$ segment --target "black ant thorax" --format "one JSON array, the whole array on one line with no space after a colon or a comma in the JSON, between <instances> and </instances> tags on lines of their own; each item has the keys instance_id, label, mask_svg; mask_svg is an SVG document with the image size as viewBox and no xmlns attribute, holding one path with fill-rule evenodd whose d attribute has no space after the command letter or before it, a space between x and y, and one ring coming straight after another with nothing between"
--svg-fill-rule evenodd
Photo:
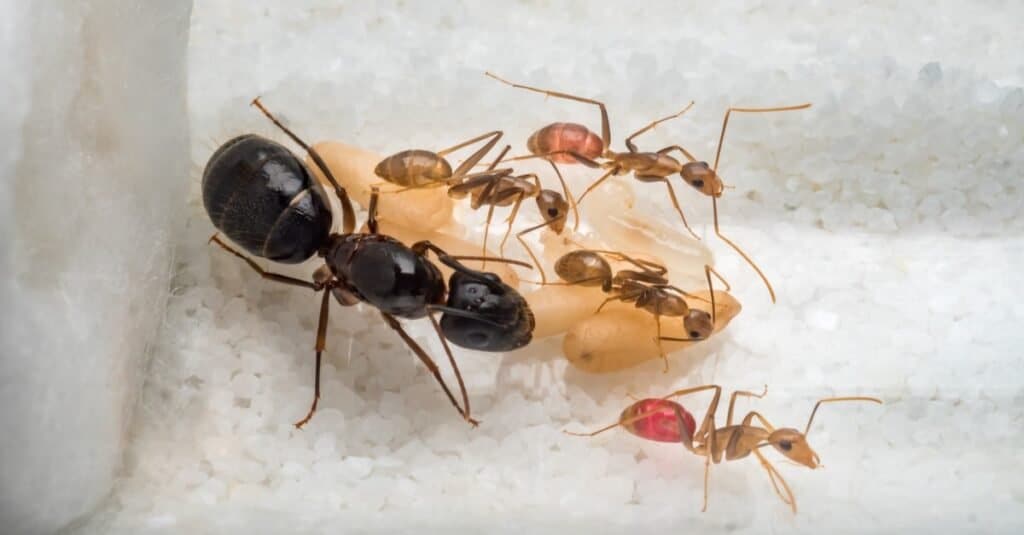
<instances>
[{"instance_id":1,"label":"black ant thorax","mask_svg":"<svg viewBox=\"0 0 1024 535\"><path fill-rule=\"evenodd\" d=\"M347 234L332 236L324 251L324 258L332 273L344 284L347 289L364 301L383 311L398 317L413 319L425 317L429 306L443 303L445 295L444 279L439 269L426 258L390 236L378 234Z\"/></svg>"}]
</instances>

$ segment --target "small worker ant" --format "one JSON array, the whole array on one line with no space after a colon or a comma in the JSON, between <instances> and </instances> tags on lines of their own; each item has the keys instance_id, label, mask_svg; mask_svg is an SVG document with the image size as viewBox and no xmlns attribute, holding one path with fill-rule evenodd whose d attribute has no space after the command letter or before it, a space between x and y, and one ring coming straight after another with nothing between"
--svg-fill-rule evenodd
<instances>
[{"instance_id":1,"label":"small worker ant","mask_svg":"<svg viewBox=\"0 0 1024 535\"><path fill-rule=\"evenodd\" d=\"M611 139L608 115L605 106L602 102L573 95L509 82L490 73L485 73L489 76L511 86L560 98L593 104L599 107L601 115L603 152L600 157L603 161L597 161L597 157L579 152L573 148L559 149L550 153L509 159L508 161L533 157L570 157L589 167L609 169L602 176L589 186L577 200L575 205L580 206L588 194L610 177L632 173L636 179L645 182L664 182L674 206L687 229L696 239L700 239L689 226L679 205L668 177L678 173L683 180L699 192L712 198L714 227L716 235L738 253L757 273L768 289L772 303L776 301L775 292L768 279L754 261L731 240L722 234L719 226L717 200L722 194L726 186L717 173L725 132L732 112L745 113L757 113L791 111L809 108L810 103L789 106L762 108L729 107L725 113L713 166L698 160L682 146L673 145L654 152L639 152L632 140L663 122L681 116L693 106L692 100L681 112L653 121L625 139L628 152L614 152L610 148ZM681 153L688 162L683 163L668 154L673 151Z\"/></svg>"},{"instance_id":2,"label":"small worker ant","mask_svg":"<svg viewBox=\"0 0 1024 535\"><path fill-rule=\"evenodd\" d=\"M679 147L670 146L655 152L640 152L632 140L661 123L681 116L694 105L692 101L680 112L654 121L627 137L625 141L628 151L620 153L610 150L611 137L609 120L605 105L599 101L559 92L513 83L487 71L486 75L507 85L547 95L596 105L600 108L602 129L600 152L593 148L589 137L594 134L588 131L588 135L578 134L575 128L554 129L552 124L533 135L531 139L546 140L557 134L572 132L572 138L582 140L574 144L563 142L551 140L543 144L535 142L531 149L532 155L514 158L506 161L533 158L571 158L589 167L609 169L606 173L589 187L576 201L576 207L580 206L589 192L613 175L633 174L636 179L643 182L660 182L665 184L674 207L687 230L696 239L701 239L690 227L680 206L668 177L681 171L683 164L668 154ZM547 153L537 152L542 148L557 148ZM590 154L580 153L579 148L586 148ZM598 163L597 158L606 160Z\"/></svg>"},{"instance_id":3,"label":"small worker ant","mask_svg":"<svg viewBox=\"0 0 1024 535\"><path fill-rule=\"evenodd\" d=\"M712 334L716 318L714 290L712 285L711 273L729 288L728 284L711 266L704 266L710 295L711 313L690 307L685 298L704 300L670 284L666 276L667 268L654 262L634 258L616 251L580 249L565 254L555 262L555 271L564 282L555 284L587 286L599 286L608 296L594 312L599 313L608 302L617 301L630 303L653 314L656 326L656 342L665 367L664 371L668 371L668 359L661 345L661 340L684 341L695 341L704 340ZM661 316L682 317L685 330L690 338L661 337ZM606 258L628 263L638 269L623 269L614 273Z\"/></svg>"},{"instance_id":4,"label":"small worker ant","mask_svg":"<svg viewBox=\"0 0 1024 535\"><path fill-rule=\"evenodd\" d=\"M500 131L492 131L465 141L435 153L427 150L416 149L402 151L387 157L378 163L374 170L375 175L388 182L405 188L390 193L394 193L417 188L447 186L474 175L469 172L497 143L504 133ZM450 153L488 138L491 139L472 154L453 171L451 166L445 157Z\"/></svg>"},{"instance_id":5,"label":"small worker ant","mask_svg":"<svg viewBox=\"0 0 1024 535\"><path fill-rule=\"evenodd\" d=\"M742 459L753 453L767 472L777 495L796 513L797 508L793 492L781 475L759 450L763 447L770 446L792 461L812 469L820 466L819 456L810 448L806 438L818 408L825 403L844 401L867 401L882 404L878 398L857 396L824 398L815 404L803 433L793 428L775 428L758 412L750 411L739 424L733 424L734 406L738 396L761 398L767 394L767 385L761 394L745 391L735 391L731 394L725 427L717 427L714 421L722 389L719 385L706 385L676 391L662 398L640 400L627 407L621 414L618 422L588 433L565 432L575 436L594 436L619 426L642 438L664 442L680 442L690 453L705 457L704 496L702 511L706 511L708 498L708 478L711 463L719 464L723 459L727 461ZM678 403L669 399L714 389L714 394L700 427L695 431L694 417ZM669 413L674 414L675 424L669 423Z\"/></svg>"},{"instance_id":6,"label":"small worker ant","mask_svg":"<svg viewBox=\"0 0 1024 535\"><path fill-rule=\"evenodd\" d=\"M522 203L527 198L535 198L538 210L545 222L535 228L549 226L557 233L561 233L564 227L569 205L563 196L556 191L543 188L537 175L533 173L513 176L513 169L495 169L511 148L507 145L485 171L468 176L448 189L449 196L455 199L471 198L471 207L475 210L484 205L489 206L484 229L483 249L486 254L490 223L496 206L512 206L511 212L507 220L508 227L499 246L499 256L504 256L504 248ZM540 268L540 264L527 248L536 265ZM516 237L522 242L521 233Z\"/></svg>"},{"instance_id":7,"label":"small worker ant","mask_svg":"<svg viewBox=\"0 0 1024 535\"><path fill-rule=\"evenodd\" d=\"M216 234L209 240L244 261L264 279L323 292L317 330L314 398L307 415L294 424L300 429L313 416L319 399L321 356L325 349L330 295L345 307L363 302L377 308L384 320L427 367L460 415L474 427L479 423L471 417L467 391L447 341L463 347L487 351L507 351L530 343L535 320L524 298L495 274L472 270L459 260L484 260L483 256L453 256L426 240L407 246L392 237L378 233L376 214L379 191L374 187L368 207L367 233L355 233L354 214L348 196L316 152L281 123L256 99L251 103L311 156L341 200L343 220L342 233L331 233L332 213L322 188L302 162L282 144L248 133L225 142L209 159L202 178L203 203L215 227L251 255L285 263L301 263L316 254L325 260L308 281L264 270L249 257L228 245ZM434 360L404 330L398 318L413 319L428 317L442 343L458 382L462 399L461 407L444 380ZM427 258L432 251L439 261L454 270L446 287L441 270ZM523 262L495 258L489 260L531 267ZM434 316L435 311L443 314L440 323Z\"/></svg>"}]
</instances>

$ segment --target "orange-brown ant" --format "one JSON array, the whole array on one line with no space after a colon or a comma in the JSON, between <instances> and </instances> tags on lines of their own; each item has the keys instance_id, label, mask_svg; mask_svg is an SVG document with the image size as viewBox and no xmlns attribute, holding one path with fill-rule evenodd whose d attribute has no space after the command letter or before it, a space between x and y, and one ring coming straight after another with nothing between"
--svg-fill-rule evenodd
<instances>
[{"instance_id":1,"label":"orange-brown ant","mask_svg":"<svg viewBox=\"0 0 1024 535\"><path fill-rule=\"evenodd\" d=\"M775 428L759 412L751 411L737 424L733 424L735 402L738 396L761 398L767 393L767 386L761 394L745 391L735 391L731 394L725 426L716 427L715 418L722 390L719 385L707 385L678 390L660 398L639 400L623 410L618 422L587 433L565 432L577 436L593 436L621 426L641 438L664 442L679 442L690 452L705 459L703 512L707 509L709 472L711 463L742 459L753 453L767 472L777 495L797 513L796 501L791 489L781 475L759 449L770 446L790 460L812 469L820 466L819 456L812 450L806 438L818 408L824 403L844 401L867 401L882 404L878 398L857 396L824 398L816 402L803 432L792 428ZM713 389L714 394L700 427L694 432L693 417L679 404L670 399ZM673 413L676 421L674 426L666 421L668 412Z\"/></svg>"},{"instance_id":2,"label":"orange-brown ant","mask_svg":"<svg viewBox=\"0 0 1024 535\"><path fill-rule=\"evenodd\" d=\"M708 283L711 313L690 307L686 299L702 299L672 285L666 277L667 269L658 263L632 257L616 251L580 249L565 254L556 261L554 269L563 282L554 284L600 287L608 296L594 312L599 313L607 303L614 301L630 303L652 314L656 325L656 343L665 367L664 371L668 372L668 358L661 346L661 340L684 341L697 341L706 339L713 331L716 318L715 298L711 278L712 273L728 288L728 284L711 266L705 266L705 275ZM661 337L661 316L672 317L682 317L685 330L689 338ZM635 269L623 269L613 273L612 269L606 258L631 264Z\"/></svg>"},{"instance_id":3,"label":"orange-brown ant","mask_svg":"<svg viewBox=\"0 0 1024 535\"><path fill-rule=\"evenodd\" d=\"M688 151L680 145L672 145L655 152L639 152L632 140L663 122L680 116L692 107L693 101L680 112L654 121L627 137L625 141L628 152L615 152L610 149L611 138L608 115L605 106L602 102L573 95L510 82L490 73L485 73L489 76L511 86L560 98L593 104L599 107L601 115L603 151L599 159L570 148L554 151L550 153L510 159L506 161L535 157L551 158L555 156L570 157L590 167L608 169L603 175L588 187L576 202L577 207L582 204L587 195L611 176L632 173L636 179L645 182L663 182L667 187L670 197L686 228L695 238L699 239L689 226L679 205L668 177L678 173L685 182L701 193L712 198L715 234L737 252L758 274L768 289L772 302L776 301L775 292L768 279L752 259L731 240L722 234L719 226L717 200L726 187L717 172L726 129L732 112L753 113L792 111L810 108L810 103L789 106L762 108L730 107L725 113L713 166L698 160ZM668 154L675 150L684 156L688 163L683 163Z\"/></svg>"}]
</instances>

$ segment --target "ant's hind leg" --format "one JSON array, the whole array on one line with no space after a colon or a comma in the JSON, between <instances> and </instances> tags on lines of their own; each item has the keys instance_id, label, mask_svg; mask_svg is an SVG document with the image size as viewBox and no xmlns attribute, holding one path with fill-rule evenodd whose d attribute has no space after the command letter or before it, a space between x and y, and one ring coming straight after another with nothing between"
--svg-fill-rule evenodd
<instances>
[{"instance_id":1,"label":"ant's hind leg","mask_svg":"<svg viewBox=\"0 0 1024 535\"><path fill-rule=\"evenodd\" d=\"M607 151L611 141L610 124L605 104L599 101L565 93L514 83L504 79L490 72L485 72L485 75L505 84L510 86L535 92L558 98L573 100L598 106L600 110L602 126L602 135L603 149Z\"/></svg>"},{"instance_id":2,"label":"ant's hind leg","mask_svg":"<svg viewBox=\"0 0 1024 535\"><path fill-rule=\"evenodd\" d=\"M355 213L350 199L345 189L339 184L326 164L317 151L306 143L283 124L267 109L262 104L258 96L250 104L256 107L274 124L296 143L306 151L328 181L334 190L342 206L343 226L343 232L347 234L354 231L355 223Z\"/></svg>"},{"instance_id":3,"label":"ant's hind leg","mask_svg":"<svg viewBox=\"0 0 1024 535\"><path fill-rule=\"evenodd\" d=\"M468 411L463 409L459 404L441 375L438 367L434 361L418 343L410 337L395 317L382 311L381 314L385 321L392 329L396 331L408 347L413 351L434 377L439 384L451 403L463 418L473 426L477 426L479 422L471 418ZM447 344L445 343L446 350L448 350Z\"/></svg>"},{"instance_id":4,"label":"ant's hind leg","mask_svg":"<svg viewBox=\"0 0 1024 535\"><path fill-rule=\"evenodd\" d=\"M663 182L667 189L672 203L675 209L680 216L683 223L687 231L692 235L694 239L700 241L701 239L693 230L689 225L678 201L671 183L668 178L652 176L637 176L638 179L647 182Z\"/></svg>"},{"instance_id":5,"label":"ant's hind leg","mask_svg":"<svg viewBox=\"0 0 1024 535\"><path fill-rule=\"evenodd\" d=\"M755 454L763 468L767 471L774 489L776 493L784 503L790 506L793 513L797 514L797 507L795 501L795 497L791 489L786 481L773 465L772 465L757 448L750 450Z\"/></svg>"},{"instance_id":6,"label":"ant's hind leg","mask_svg":"<svg viewBox=\"0 0 1024 535\"><path fill-rule=\"evenodd\" d=\"M326 346L326 331L328 323L329 305L329 299L332 292L324 292L319 317L315 349L316 354L315 369L315 380L314 397L310 408L307 414L300 420L294 424L296 428L301 429L312 417L317 407L318 402L320 398L320 388L321 366L322 354Z\"/></svg>"},{"instance_id":7,"label":"ant's hind leg","mask_svg":"<svg viewBox=\"0 0 1024 535\"><path fill-rule=\"evenodd\" d=\"M322 286L315 283L288 276L266 271L248 257L231 247L221 240L218 234L214 234L208 242L215 243L228 252L244 261L263 278L277 282L296 286L309 288L318 291L322 289Z\"/></svg>"}]
</instances>

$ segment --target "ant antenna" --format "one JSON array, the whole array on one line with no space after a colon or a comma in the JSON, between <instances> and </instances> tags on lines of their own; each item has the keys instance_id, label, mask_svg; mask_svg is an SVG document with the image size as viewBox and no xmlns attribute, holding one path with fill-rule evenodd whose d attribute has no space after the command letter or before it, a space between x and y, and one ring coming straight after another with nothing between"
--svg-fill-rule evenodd
<instances>
[{"instance_id":1,"label":"ant antenna","mask_svg":"<svg viewBox=\"0 0 1024 535\"><path fill-rule=\"evenodd\" d=\"M867 401L882 404L883 402L879 399L871 397L865 397L855 396L853 397L841 397L827 398L819 400L814 407L808 420L804 433L805 437L807 435L811 426L816 413L818 409L823 403L827 403L845 401Z\"/></svg>"}]
</instances>

